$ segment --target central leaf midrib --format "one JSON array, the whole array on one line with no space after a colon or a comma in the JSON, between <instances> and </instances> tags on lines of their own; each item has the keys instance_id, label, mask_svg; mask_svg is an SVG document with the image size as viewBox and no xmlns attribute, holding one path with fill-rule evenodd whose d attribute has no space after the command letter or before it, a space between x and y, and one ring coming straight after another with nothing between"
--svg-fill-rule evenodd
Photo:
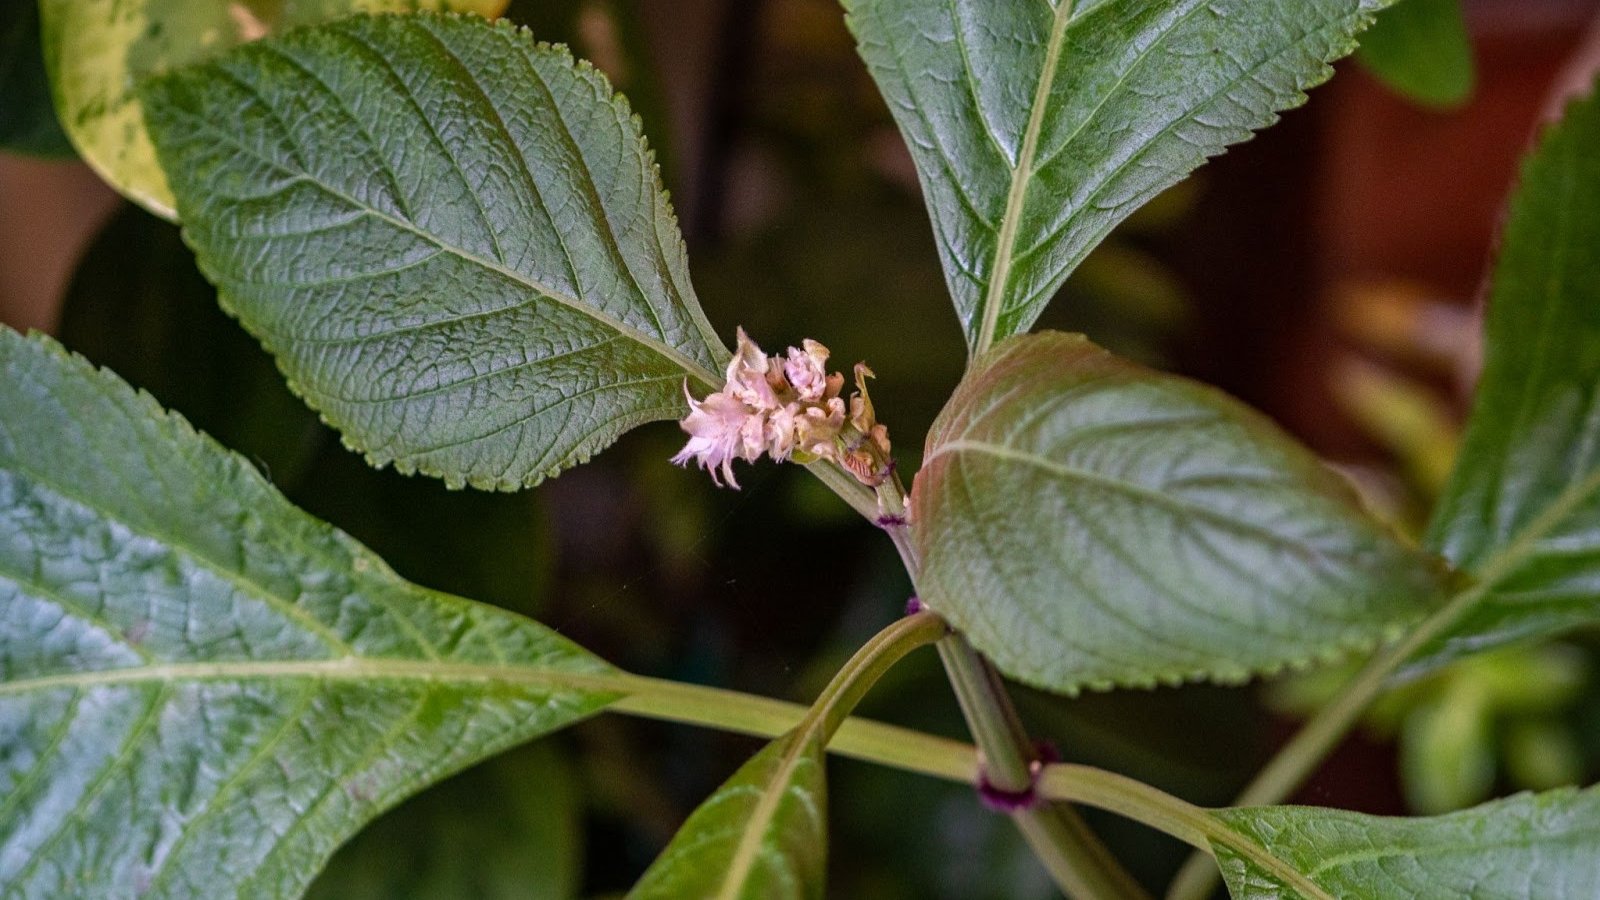
<instances>
[{"instance_id":1,"label":"central leaf midrib","mask_svg":"<svg viewBox=\"0 0 1600 900\"><path fill-rule=\"evenodd\" d=\"M1023 208L1032 176L1048 99L1059 64L1068 24L1074 14L1075 0L1062 0L1055 9L1051 31L1046 47L1044 65L1037 83L1017 162L1013 169L1005 207L1001 219L994 260L982 307L982 321L972 352L974 359L986 351L993 342L1001 304L1009 276Z\"/></svg>"},{"instance_id":2,"label":"central leaf midrib","mask_svg":"<svg viewBox=\"0 0 1600 900\"><path fill-rule=\"evenodd\" d=\"M0 697L65 688L85 688L178 682L231 681L309 678L337 682L382 681L413 681L451 684L470 683L502 683L529 686L546 686L604 693L628 694L636 690L635 677L618 670L578 672L511 663L481 663L357 656L345 656L321 659L212 662L173 662L154 665L43 675L0 682Z\"/></svg>"},{"instance_id":3,"label":"central leaf midrib","mask_svg":"<svg viewBox=\"0 0 1600 900\"><path fill-rule=\"evenodd\" d=\"M365 203L306 171L294 169L242 146L224 132L215 129L198 117L189 114L191 119L240 153L247 153L253 159L293 180L312 185L361 213L375 218L414 236L463 261L495 273L525 288L570 308L670 359L691 376L712 388L720 387L721 382L714 373L676 349L607 314L596 307L538 281L529 276L454 245L410 222Z\"/></svg>"},{"instance_id":4,"label":"central leaf midrib","mask_svg":"<svg viewBox=\"0 0 1600 900\"><path fill-rule=\"evenodd\" d=\"M1179 514L1194 514L1235 531L1257 536L1277 545L1303 549L1303 545L1291 540L1272 530L1243 522L1205 507L1185 502L1143 485L1057 462L1037 454L979 440L957 439L940 444L924 461L925 468L940 456L953 452L970 451L1026 464L1074 480L1124 494L1165 508Z\"/></svg>"}]
</instances>

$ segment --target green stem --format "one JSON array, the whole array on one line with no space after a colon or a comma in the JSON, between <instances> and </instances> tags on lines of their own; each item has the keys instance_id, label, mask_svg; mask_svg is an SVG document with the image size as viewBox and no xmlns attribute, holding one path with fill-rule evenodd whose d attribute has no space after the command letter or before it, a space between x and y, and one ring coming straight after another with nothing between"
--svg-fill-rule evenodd
<instances>
[{"instance_id":1,"label":"green stem","mask_svg":"<svg viewBox=\"0 0 1600 900\"><path fill-rule=\"evenodd\" d=\"M1287 862L1273 855L1270 851L1229 827L1206 810L1136 780L1092 767L1059 764L1047 767L1038 784L1045 795L1111 811L1171 835L1208 854L1214 852L1213 845L1225 846L1284 883L1308 900L1336 900Z\"/></svg>"},{"instance_id":2,"label":"green stem","mask_svg":"<svg viewBox=\"0 0 1600 900\"><path fill-rule=\"evenodd\" d=\"M1227 846L1293 885L1305 877L1201 809L1133 779L1082 765L1053 764L1044 766L1035 785L1041 796L1059 803L1077 803L1113 812L1171 835L1209 853L1212 841ZM809 714L807 706L725 690L631 675L624 682L632 693L608 707L610 711L773 738L789 733ZM979 772L978 752L971 745L869 720L849 718L843 720L828 747L828 752L961 784L974 784ZM1025 835L1035 831L1052 841L1094 838L1091 834L1072 834L1071 826L1054 825L1041 817L1018 822ZM1310 897L1325 897L1313 886L1303 888Z\"/></svg>"},{"instance_id":3,"label":"green stem","mask_svg":"<svg viewBox=\"0 0 1600 900\"><path fill-rule=\"evenodd\" d=\"M1357 722L1366 709L1381 694L1392 675L1422 648L1455 624L1487 592L1489 582L1481 582L1459 592L1402 639L1374 656L1265 766L1235 800L1233 806L1258 806L1280 803L1298 788ZM1214 891L1221 876L1209 860L1197 854L1185 862L1167 891L1167 900L1202 900Z\"/></svg>"},{"instance_id":4,"label":"green stem","mask_svg":"<svg viewBox=\"0 0 1600 900\"><path fill-rule=\"evenodd\" d=\"M1007 793L1022 794L1032 789L1038 762L1036 749L1018 715L998 672L961 636L954 633L937 645L960 708L979 749L980 764L973 780L974 786L985 780L991 786ZM1046 804L1013 810L1009 814L1056 884L1069 896L1095 900L1143 900L1148 896L1074 810L1062 804ZM887 520L879 519L894 544L914 584L920 576L920 559L909 531L906 493L897 471L876 489L877 507Z\"/></svg>"},{"instance_id":5,"label":"green stem","mask_svg":"<svg viewBox=\"0 0 1600 900\"><path fill-rule=\"evenodd\" d=\"M859 649L835 675L796 730L815 728L824 744L828 742L864 696L885 672L913 650L944 638L949 632L948 626L941 617L930 611L922 611L901 619L881 631Z\"/></svg>"}]
</instances>

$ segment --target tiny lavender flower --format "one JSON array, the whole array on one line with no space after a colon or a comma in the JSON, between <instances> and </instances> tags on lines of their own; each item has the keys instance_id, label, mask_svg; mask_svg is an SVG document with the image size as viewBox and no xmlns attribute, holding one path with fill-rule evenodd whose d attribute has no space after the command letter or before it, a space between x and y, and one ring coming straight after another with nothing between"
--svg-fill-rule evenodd
<instances>
[{"instance_id":1,"label":"tiny lavender flower","mask_svg":"<svg viewBox=\"0 0 1600 900\"><path fill-rule=\"evenodd\" d=\"M764 452L779 462L793 458L801 462L830 460L843 466L865 484L878 485L890 474L889 442L885 426L877 423L864 381L873 373L862 364L855 366L858 390L847 403L840 395L844 381L843 374L826 372L829 349L814 340L803 340L801 348L789 347L783 356L768 356L739 328L735 355L728 365L724 388L697 402L684 388L691 412L679 423L690 439L671 462L682 466L693 460L710 473L715 483L739 488L731 467L735 458L754 463Z\"/></svg>"}]
</instances>

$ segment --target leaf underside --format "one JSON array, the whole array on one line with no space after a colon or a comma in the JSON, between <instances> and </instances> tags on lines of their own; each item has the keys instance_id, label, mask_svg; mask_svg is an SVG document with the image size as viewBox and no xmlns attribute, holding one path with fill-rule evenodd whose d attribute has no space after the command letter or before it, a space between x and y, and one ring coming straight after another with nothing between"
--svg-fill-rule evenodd
<instances>
[{"instance_id":1,"label":"leaf underside","mask_svg":"<svg viewBox=\"0 0 1600 900\"><path fill-rule=\"evenodd\" d=\"M1002 338L1027 330L1070 273L1119 221L1209 158L1274 122L1277 112L1303 103L1306 90L1330 76L1329 62L1354 50L1354 38L1386 0L951 0L845 0L851 31L916 161L951 295L974 357Z\"/></svg>"},{"instance_id":2,"label":"leaf underside","mask_svg":"<svg viewBox=\"0 0 1600 900\"><path fill-rule=\"evenodd\" d=\"M796 733L772 742L751 759L695 811L629 895L629 900L676 900L689 897L722 900L822 900L826 859L826 789L822 742L815 732Z\"/></svg>"},{"instance_id":3,"label":"leaf underside","mask_svg":"<svg viewBox=\"0 0 1600 900\"><path fill-rule=\"evenodd\" d=\"M1547 635L1600 620L1600 203L1600 154L1600 97L1591 96L1570 106L1563 122L1550 131L1524 167L1503 236L1486 315L1486 361L1456 468L1432 518L1424 543L1479 579L1485 596L1457 624L1416 657L1420 667L1516 640Z\"/></svg>"},{"instance_id":4,"label":"leaf underside","mask_svg":"<svg viewBox=\"0 0 1600 900\"><path fill-rule=\"evenodd\" d=\"M1258 844L1339 900L1520 900L1600 896L1600 790L1595 788L1520 795L1444 816L1424 818L1381 817L1328 809L1286 806L1221 810L1212 814L1249 840ZM1299 900L1305 896L1230 847L1213 842L1225 878L1234 900Z\"/></svg>"},{"instance_id":5,"label":"leaf underside","mask_svg":"<svg viewBox=\"0 0 1600 900\"><path fill-rule=\"evenodd\" d=\"M326 21L353 12L402 12L429 9L474 13L493 17L504 10L507 0L304 0L288 3L264 0L37 0L43 17L45 54L55 97L65 125L81 155L116 190L153 213L168 219L175 218L174 200L145 129L143 110L135 89L143 79L175 67L202 60L241 43L294 26ZM36 0L9 0L14 6L30 5Z\"/></svg>"},{"instance_id":6,"label":"leaf underside","mask_svg":"<svg viewBox=\"0 0 1600 900\"><path fill-rule=\"evenodd\" d=\"M373 463L443 477L450 485L516 490L584 460L635 425L682 415L684 380L721 385L715 373L725 358L690 288L682 241L636 121L596 70L508 25L468 17L358 17L248 45L206 65L163 76L146 87L145 107L163 164L172 178L189 241L228 309L274 353L293 387Z\"/></svg>"},{"instance_id":7,"label":"leaf underside","mask_svg":"<svg viewBox=\"0 0 1600 900\"><path fill-rule=\"evenodd\" d=\"M923 558L920 594L1011 677L1059 691L1200 679L1232 681L1370 646L1422 616L1440 592L1440 569L1433 561L1402 545L1360 508L1348 485L1264 418L1218 391L1120 360L1077 335L1046 333L1012 338L979 360L935 422L913 490L914 536Z\"/></svg>"},{"instance_id":8,"label":"leaf underside","mask_svg":"<svg viewBox=\"0 0 1600 900\"><path fill-rule=\"evenodd\" d=\"M291 507L254 469L126 385L46 340L0 329L0 884L6 897L291 897L299 894L334 848L373 816L415 790L493 752L592 714L613 699L609 666L530 620L407 584L349 537Z\"/></svg>"}]
</instances>

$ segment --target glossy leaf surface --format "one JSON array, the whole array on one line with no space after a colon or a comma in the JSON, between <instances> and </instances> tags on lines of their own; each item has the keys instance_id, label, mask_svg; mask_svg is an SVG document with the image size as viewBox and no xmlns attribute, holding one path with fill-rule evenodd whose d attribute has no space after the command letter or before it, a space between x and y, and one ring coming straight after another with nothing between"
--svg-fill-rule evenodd
<instances>
[{"instance_id":1,"label":"glossy leaf surface","mask_svg":"<svg viewBox=\"0 0 1600 900\"><path fill-rule=\"evenodd\" d=\"M1371 645L1420 617L1435 599L1439 577L1436 564L1403 545L1361 509L1348 485L1265 419L1215 389L1144 369L1107 353L1076 334L1048 333L1013 338L980 359L934 424L913 492L913 532L923 560L920 594L1009 675L1034 685L1059 690L1204 679L1231 681Z\"/></svg>"},{"instance_id":2,"label":"glossy leaf surface","mask_svg":"<svg viewBox=\"0 0 1600 900\"><path fill-rule=\"evenodd\" d=\"M1379 16L1375 25L1362 36L1357 58L1373 75L1398 92L1425 105L1446 108L1458 106L1470 99L1476 79L1473 52L1460 0L1402 0Z\"/></svg>"},{"instance_id":3,"label":"glossy leaf surface","mask_svg":"<svg viewBox=\"0 0 1600 900\"><path fill-rule=\"evenodd\" d=\"M1459 460L1427 532L1426 543L1479 580L1482 597L1451 630L1421 654L1435 661L1600 620L1600 203L1600 154L1600 100L1592 96L1569 107L1565 120L1549 132L1524 167L1503 237L1487 311L1485 364Z\"/></svg>"},{"instance_id":4,"label":"glossy leaf surface","mask_svg":"<svg viewBox=\"0 0 1600 900\"><path fill-rule=\"evenodd\" d=\"M823 895L826 855L826 790L823 744L817 735L797 733L772 743L745 764L693 813L633 891L628 900L674 900L688 897L736 900L820 900Z\"/></svg>"},{"instance_id":5,"label":"glossy leaf surface","mask_svg":"<svg viewBox=\"0 0 1600 900\"><path fill-rule=\"evenodd\" d=\"M636 122L597 71L507 25L473 19L420 15L351 19L242 47L214 62L152 81L146 95L147 114L185 220L186 236L228 307L275 355L294 388L372 462L486 488L521 488L587 458L634 425L683 414L685 378L716 386L725 354L702 315L688 280L682 242Z\"/></svg>"},{"instance_id":6,"label":"glossy leaf surface","mask_svg":"<svg viewBox=\"0 0 1600 900\"><path fill-rule=\"evenodd\" d=\"M1460 900L1517 900L1600 896L1600 791L1591 789L1525 794L1448 815L1429 818L1382 817L1313 807L1264 807L1216 811L1215 816L1305 876L1328 896L1345 900ZM1317 895L1297 890L1230 848L1216 844L1220 865L1234 900L1306 900Z\"/></svg>"},{"instance_id":7,"label":"glossy leaf surface","mask_svg":"<svg viewBox=\"0 0 1600 900\"><path fill-rule=\"evenodd\" d=\"M148 137L137 89L143 79L177 66L203 60L234 46L294 26L326 21L355 12L402 12L422 9L449 10L494 16L504 9L507 0L231 0L37 0L43 14L45 54L53 88L66 128L84 159L118 191L157 215L173 219L176 206ZM17 5L35 0L10 0Z\"/></svg>"},{"instance_id":8,"label":"glossy leaf surface","mask_svg":"<svg viewBox=\"0 0 1600 900\"><path fill-rule=\"evenodd\" d=\"M111 375L65 353L53 342L0 331L0 885L21 897L296 897L335 847L373 816L413 791L489 754L594 713L616 695L614 669L533 621L405 583L355 541L293 508L252 468Z\"/></svg>"},{"instance_id":9,"label":"glossy leaf surface","mask_svg":"<svg viewBox=\"0 0 1600 900\"><path fill-rule=\"evenodd\" d=\"M845 0L851 28L916 162L955 307L974 355L1030 326L1069 274L1118 221L1212 156L1274 122L1278 111L1301 104L1307 90L1332 74L1327 63L1354 50L1354 38L1385 0L897 0Z\"/></svg>"}]
</instances>

